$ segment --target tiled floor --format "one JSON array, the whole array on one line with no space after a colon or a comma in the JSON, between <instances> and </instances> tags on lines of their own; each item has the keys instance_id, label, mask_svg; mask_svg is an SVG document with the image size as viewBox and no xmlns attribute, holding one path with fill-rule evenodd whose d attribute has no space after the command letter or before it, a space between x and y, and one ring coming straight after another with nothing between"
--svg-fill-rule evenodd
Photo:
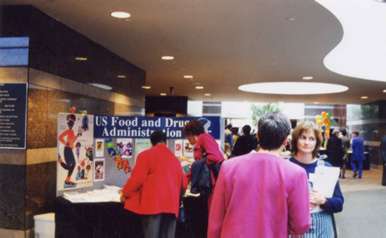
<instances>
[{"instance_id":1,"label":"tiled floor","mask_svg":"<svg viewBox=\"0 0 386 238\"><path fill-rule=\"evenodd\" d=\"M344 209L342 213L336 214L336 219L339 237L348 238L386 238L386 186L381 186L382 166L377 168L373 168L369 171L365 171L362 179L353 179L351 171L347 171L347 178L340 181L345 199Z\"/></svg>"}]
</instances>

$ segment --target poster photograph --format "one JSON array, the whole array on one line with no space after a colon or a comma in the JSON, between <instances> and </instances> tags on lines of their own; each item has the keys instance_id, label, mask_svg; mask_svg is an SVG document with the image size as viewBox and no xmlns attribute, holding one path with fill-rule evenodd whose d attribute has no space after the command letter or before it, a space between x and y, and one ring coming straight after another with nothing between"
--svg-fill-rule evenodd
<instances>
[{"instance_id":1,"label":"poster photograph","mask_svg":"<svg viewBox=\"0 0 386 238\"><path fill-rule=\"evenodd\" d=\"M104 143L104 139L96 139L95 142L95 157L104 157L104 150L105 148Z\"/></svg>"},{"instance_id":2,"label":"poster photograph","mask_svg":"<svg viewBox=\"0 0 386 238\"><path fill-rule=\"evenodd\" d=\"M58 155L57 162L57 191L75 189L92 186L93 178L92 174L93 160L93 116L70 113L60 113L58 116L58 121L57 154Z\"/></svg>"},{"instance_id":3,"label":"poster photograph","mask_svg":"<svg viewBox=\"0 0 386 238\"><path fill-rule=\"evenodd\" d=\"M184 144L183 142L183 156L187 158L191 158L195 157L193 155L193 145L188 142L190 141L186 140L183 140Z\"/></svg>"},{"instance_id":4,"label":"poster photograph","mask_svg":"<svg viewBox=\"0 0 386 238\"><path fill-rule=\"evenodd\" d=\"M118 138L116 141L116 147L118 152L124 160L125 159L131 159L133 156L133 139L129 138Z\"/></svg>"},{"instance_id":5,"label":"poster photograph","mask_svg":"<svg viewBox=\"0 0 386 238\"><path fill-rule=\"evenodd\" d=\"M174 143L174 152L176 157L182 157L183 155L183 140L175 140Z\"/></svg>"},{"instance_id":6,"label":"poster photograph","mask_svg":"<svg viewBox=\"0 0 386 238\"><path fill-rule=\"evenodd\" d=\"M135 154L137 158L138 154L147 149L151 148L152 146L150 140L151 139L136 139L135 142Z\"/></svg>"},{"instance_id":7,"label":"poster photograph","mask_svg":"<svg viewBox=\"0 0 386 238\"><path fill-rule=\"evenodd\" d=\"M105 170L106 172L105 165L105 159L96 159L94 162L94 181L104 181L105 179Z\"/></svg>"}]
</instances>

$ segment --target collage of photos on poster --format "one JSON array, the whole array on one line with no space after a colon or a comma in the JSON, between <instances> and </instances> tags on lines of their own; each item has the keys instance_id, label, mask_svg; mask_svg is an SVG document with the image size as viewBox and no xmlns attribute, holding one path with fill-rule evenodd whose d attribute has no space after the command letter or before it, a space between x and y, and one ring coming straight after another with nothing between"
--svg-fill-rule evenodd
<instances>
[{"instance_id":1,"label":"collage of photos on poster","mask_svg":"<svg viewBox=\"0 0 386 238\"><path fill-rule=\"evenodd\" d=\"M104 181L105 179L105 170L106 172L105 165L105 159L95 159L94 164L94 181Z\"/></svg>"},{"instance_id":2,"label":"collage of photos on poster","mask_svg":"<svg viewBox=\"0 0 386 238\"><path fill-rule=\"evenodd\" d=\"M57 162L57 191L63 190L74 189L93 186L93 180L92 172L93 164L93 116L70 113L62 113L58 115L58 122L57 155L58 155Z\"/></svg>"}]
</instances>

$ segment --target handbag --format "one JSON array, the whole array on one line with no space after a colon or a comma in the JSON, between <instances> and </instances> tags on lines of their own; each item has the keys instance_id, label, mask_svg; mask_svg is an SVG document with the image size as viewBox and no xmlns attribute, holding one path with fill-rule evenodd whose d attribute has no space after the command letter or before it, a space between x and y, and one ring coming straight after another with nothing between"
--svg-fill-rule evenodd
<instances>
[{"instance_id":1,"label":"handbag","mask_svg":"<svg viewBox=\"0 0 386 238\"><path fill-rule=\"evenodd\" d=\"M194 162L193 163L191 169L191 193L196 194L204 195L208 195L211 193L212 189L211 177L210 170L207 164L207 159L208 158L204 157L203 158Z\"/></svg>"}]
</instances>

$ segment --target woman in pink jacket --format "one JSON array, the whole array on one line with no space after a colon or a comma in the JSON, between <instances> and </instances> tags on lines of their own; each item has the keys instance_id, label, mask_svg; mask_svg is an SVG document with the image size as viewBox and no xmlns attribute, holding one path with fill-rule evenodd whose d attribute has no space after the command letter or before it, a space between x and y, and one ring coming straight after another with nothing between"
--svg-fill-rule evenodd
<instances>
[{"instance_id":1,"label":"woman in pink jacket","mask_svg":"<svg viewBox=\"0 0 386 238\"><path fill-rule=\"evenodd\" d=\"M258 152L254 152L227 160L222 165L213 196L209 217L208 238L287 238L289 234L301 235L307 231L310 224L310 220L307 176L304 169L280 157L279 153L286 144L291 127L288 119L280 113L273 113L263 116L258 122L258 135L260 143L260 148Z\"/></svg>"}]
</instances>

